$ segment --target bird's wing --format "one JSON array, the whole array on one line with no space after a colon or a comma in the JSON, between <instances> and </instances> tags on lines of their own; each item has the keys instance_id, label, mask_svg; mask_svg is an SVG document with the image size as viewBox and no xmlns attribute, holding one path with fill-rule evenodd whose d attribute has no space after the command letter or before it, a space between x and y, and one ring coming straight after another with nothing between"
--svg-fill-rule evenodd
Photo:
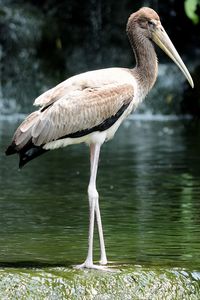
<instances>
[{"instance_id":1,"label":"bird's wing","mask_svg":"<svg viewBox=\"0 0 200 300\"><path fill-rule=\"evenodd\" d=\"M86 130L93 128L101 124L110 118L117 116L118 117L120 111L123 107L127 107L133 98L134 91L133 90L133 85L129 84L115 84L108 84L98 88L87 88L81 91L73 91L59 99L51 105L46 107L46 108L34 113L27 118L18 129L18 133L16 137L16 144L23 143L23 139L28 139L27 133L29 135L35 145L42 145L55 140ZM24 137L19 134L23 133Z\"/></svg>"},{"instance_id":2,"label":"bird's wing","mask_svg":"<svg viewBox=\"0 0 200 300\"><path fill-rule=\"evenodd\" d=\"M123 83L133 83L133 78L129 69L119 68L109 68L103 69L98 70L90 71L73 76L62 82L56 86L40 95L39 97L35 99L34 104L36 106L40 106L44 108L58 101L63 97L68 98L71 94L81 92L86 93L88 89L92 89L104 87L111 84L111 85L115 83L119 85Z\"/></svg>"},{"instance_id":3,"label":"bird's wing","mask_svg":"<svg viewBox=\"0 0 200 300\"><path fill-rule=\"evenodd\" d=\"M101 69L103 70L99 70L91 71L79 74L71 77L45 92L35 99L34 104L36 106L41 106L44 108L61 99L61 98L74 92L82 91L90 87L92 88L96 87L105 83L111 83L112 79L106 77L106 81L104 78L106 74L107 76L107 70ZM94 80L95 77L98 80Z\"/></svg>"},{"instance_id":4,"label":"bird's wing","mask_svg":"<svg viewBox=\"0 0 200 300\"><path fill-rule=\"evenodd\" d=\"M67 79L56 86L52 88L45 92L35 99L34 104L36 106L40 106L45 107L55 102L64 96L64 95L69 93L75 89L77 89L77 87L72 84L70 84L69 79ZM81 87L80 88L81 90Z\"/></svg>"}]
</instances>

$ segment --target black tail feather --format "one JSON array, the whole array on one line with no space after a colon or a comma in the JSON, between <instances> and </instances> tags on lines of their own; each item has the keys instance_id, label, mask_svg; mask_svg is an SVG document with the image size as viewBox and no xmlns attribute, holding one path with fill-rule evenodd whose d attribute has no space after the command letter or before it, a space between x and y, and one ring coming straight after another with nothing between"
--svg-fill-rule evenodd
<instances>
[{"instance_id":1,"label":"black tail feather","mask_svg":"<svg viewBox=\"0 0 200 300\"><path fill-rule=\"evenodd\" d=\"M5 153L7 154L5 155L11 155L17 153L19 154L19 167L20 169L26 164L33 159L50 150L46 150L41 146L37 146L32 143L32 141L29 141L23 148L18 150L16 145L15 142L12 142L12 143L7 149Z\"/></svg>"},{"instance_id":2,"label":"black tail feather","mask_svg":"<svg viewBox=\"0 0 200 300\"><path fill-rule=\"evenodd\" d=\"M11 155L16 153L19 151L17 151L15 142L12 142L11 146L10 144L9 146L6 150L5 153L7 155Z\"/></svg>"},{"instance_id":3,"label":"black tail feather","mask_svg":"<svg viewBox=\"0 0 200 300\"><path fill-rule=\"evenodd\" d=\"M19 151L19 156L20 158L19 163L19 167L20 169L26 164L33 159L39 156L48 151L50 151L44 149L40 146L31 145L33 146L28 149L24 151L23 149Z\"/></svg>"}]
</instances>

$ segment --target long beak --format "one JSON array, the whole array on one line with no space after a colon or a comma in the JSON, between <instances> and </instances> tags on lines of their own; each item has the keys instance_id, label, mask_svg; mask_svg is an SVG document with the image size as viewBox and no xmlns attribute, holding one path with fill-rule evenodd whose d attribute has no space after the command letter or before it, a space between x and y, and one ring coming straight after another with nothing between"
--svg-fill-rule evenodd
<instances>
[{"instance_id":1,"label":"long beak","mask_svg":"<svg viewBox=\"0 0 200 300\"><path fill-rule=\"evenodd\" d=\"M194 84L191 76L188 70L182 60L171 41L169 37L162 26L163 25L157 25L155 30L152 32L153 36L152 38L155 43L174 61L183 73L187 79L193 89L194 85Z\"/></svg>"}]
</instances>

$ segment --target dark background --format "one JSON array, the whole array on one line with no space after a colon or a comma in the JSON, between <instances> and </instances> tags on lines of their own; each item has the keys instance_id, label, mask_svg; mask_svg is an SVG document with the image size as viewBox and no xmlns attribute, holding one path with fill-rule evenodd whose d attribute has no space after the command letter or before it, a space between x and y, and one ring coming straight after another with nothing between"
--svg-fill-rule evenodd
<instances>
[{"instance_id":1,"label":"dark background","mask_svg":"<svg viewBox=\"0 0 200 300\"><path fill-rule=\"evenodd\" d=\"M200 53L200 24L194 24L186 15L184 8L184 1L176 0L160 1L156 0L142 1L134 1L124 0L118 1L110 0L106 1L98 0L81 1L67 0L63 1L51 0L17 0L0 1L0 75L1 79L0 94L1 101L0 108L2 113L23 112L27 113L30 109L30 103L42 92L72 75L89 70L113 66L121 66L130 67L134 66L134 58L125 31L127 19L131 13L143 6L149 6L156 10L160 16L162 23L183 59L192 65L194 81L197 78L196 90L191 91L186 88L185 95L186 100L192 97L196 99L192 108L186 103L183 107L183 112L190 112L199 115L199 78L198 57ZM159 62L164 63L169 61L163 53L159 50Z\"/></svg>"}]
</instances>

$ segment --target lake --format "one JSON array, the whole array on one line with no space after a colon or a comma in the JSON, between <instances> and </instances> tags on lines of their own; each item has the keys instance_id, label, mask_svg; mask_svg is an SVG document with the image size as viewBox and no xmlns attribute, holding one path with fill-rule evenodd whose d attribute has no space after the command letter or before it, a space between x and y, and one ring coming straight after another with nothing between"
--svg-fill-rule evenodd
<instances>
[{"instance_id":1,"label":"lake","mask_svg":"<svg viewBox=\"0 0 200 300\"><path fill-rule=\"evenodd\" d=\"M189 119L161 116L157 118L148 118L136 115L125 122L118 131L113 140L103 145L101 152L97 183L97 187L100 195L100 203L107 255L110 264L119 265L139 265L156 268L179 268L197 272L200 270L200 145L199 141L200 131L200 126ZM46 153L28 164L19 172L18 167L18 156L5 157L3 152L10 141L15 128L20 121L3 118L0 121L0 209L1 213L0 224L0 263L2 267L59 266L65 266L70 267L84 261L87 251L88 213L87 187L89 178L89 148L85 145L76 145ZM97 235L95 238L95 248L94 257L98 262L99 256L99 248Z\"/></svg>"}]
</instances>

